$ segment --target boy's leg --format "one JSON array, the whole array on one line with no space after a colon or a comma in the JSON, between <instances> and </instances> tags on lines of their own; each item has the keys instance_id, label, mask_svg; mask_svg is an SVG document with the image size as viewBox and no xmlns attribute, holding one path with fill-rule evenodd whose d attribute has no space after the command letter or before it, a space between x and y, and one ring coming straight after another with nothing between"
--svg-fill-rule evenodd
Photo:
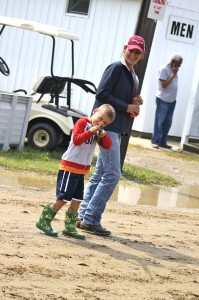
<instances>
[{"instance_id":1,"label":"boy's leg","mask_svg":"<svg viewBox=\"0 0 199 300\"><path fill-rule=\"evenodd\" d=\"M62 191L64 192L60 192L58 193L63 193L64 198L69 200L70 204L69 209L65 212L64 229L63 228L62 232L64 235L68 235L79 239L85 239L85 236L79 233L78 232L76 228L76 222L78 213L79 206L83 198L84 184L84 175L80 174L78 174L70 173L70 177L65 178L62 182Z\"/></svg>"},{"instance_id":2,"label":"boy's leg","mask_svg":"<svg viewBox=\"0 0 199 300\"><path fill-rule=\"evenodd\" d=\"M84 175L82 174L77 174L70 172L59 170L58 174L57 183L56 193L57 199L58 199L54 205L55 209L60 209L63 205L63 203L70 202L70 206L68 210L65 214L64 227L62 231L63 234L71 236L79 239L83 239L86 237L83 235L78 233L76 229L77 212L82 199L83 199L84 181Z\"/></svg>"},{"instance_id":3,"label":"boy's leg","mask_svg":"<svg viewBox=\"0 0 199 300\"><path fill-rule=\"evenodd\" d=\"M63 201L64 200L58 199L50 206L57 211L55 212L58 212L62 207L63 206L67 203Z\"/></svg>"},{"instance_id":4,"label":"boy's leg","mask_svg":"<svg viewBox=\"0 0 199 300\"><path fill-rule=\"evenodd\" d=\"M57 213L65 203L63 200L58 199L52 204L46 204L38 222L36 223L36 227L43 231L44 232L48 235L53 236L57 236L58 234L57 232L52 229L51 223Z\"/></svg>"},{"instance_id":5,"label":"boy's leg","mask_svg":"<svg viewBox=\"0 0 199 300\"><path fill-rule=\"evenodd\" d=\"M47 235L52 236L56 236L59 234L51 228L51 223L55 216L57 212L57 211L48 204L46 204L43 210L39 220L36 224L36 227L46 233Z\"/></svg>"},{"instance_id":6,"label":"boy's leg","mask_svg":"<svg viewBox=\"0 0 199 300\"><path fill-rule=\"evenodd\" d=\"M70 206L68 209L68 211L66 211L65 216L64 224L64 228L62 232L64 235L68 235L74 237L78 239L85 239L85 236L79 233L78 232L76 228L76 224L78 213L78 209L81 202L82 201L80 201L73 199L72 198Z\"/></svg>"}]
</instances>

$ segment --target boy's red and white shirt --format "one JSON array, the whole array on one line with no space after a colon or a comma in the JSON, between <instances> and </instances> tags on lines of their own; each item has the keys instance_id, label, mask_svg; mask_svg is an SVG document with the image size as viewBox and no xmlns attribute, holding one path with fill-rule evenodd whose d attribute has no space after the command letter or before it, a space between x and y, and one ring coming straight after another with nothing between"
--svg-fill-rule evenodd
<instances>
[{"instance_id":1,"label":"boy's red and white shirt","mask_svg":"<svg viewBox=\"0 0 199 300\"><path fill-rule=\"evenodd\" d=\"M63 155L61 160L59 169L62 170L78 174L85 174L89 172L94 153L96 144L97 143L105 149L109 149L112 145L112 141L108 134L103 138L97 141L97 136L90 131L92 124L88 118L80 118L75 124L72 134L70 143L67 150Z\"/></svg>"}]
</instances>

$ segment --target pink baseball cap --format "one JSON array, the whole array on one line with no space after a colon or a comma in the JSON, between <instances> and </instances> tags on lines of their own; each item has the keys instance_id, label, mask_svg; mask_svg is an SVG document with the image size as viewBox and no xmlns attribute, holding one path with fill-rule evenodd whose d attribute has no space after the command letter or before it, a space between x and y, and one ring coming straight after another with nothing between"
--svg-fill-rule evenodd
<instances>
[{"instance_id":1,"label":"pink baseball cap","mask_svg":"<svg viewBox=\"0 0 199 300\"><path fill-rule=\"evenodd\" d=\"M145 42L143 38L139 36L134 36L130 38L127 45L128 50L138 49L143 55L145 51Z\"/></svg>"}]
</instances>

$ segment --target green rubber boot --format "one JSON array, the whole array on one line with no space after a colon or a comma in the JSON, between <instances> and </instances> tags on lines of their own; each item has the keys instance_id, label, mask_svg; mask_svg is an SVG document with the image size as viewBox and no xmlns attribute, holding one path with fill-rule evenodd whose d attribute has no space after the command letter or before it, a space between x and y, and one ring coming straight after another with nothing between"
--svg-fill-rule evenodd
<instances>
[{"instance_id":1,"label":"green rubber boot","mask_svg":"<svg viewBox=\"0 0 199 300\"><path fill-rule=\"evenodd\" d=\"M68 211L66 211L65 216L64 228L62 232L65 236L66 235L79 239L85 239L85 235L80 234L76 229L76 225L77 213L73 213Z\"/></svg>"},{"instance_id":2,"label":"green rubber boot","mask_svg":"<svg viewBox=\"0 0 199 300\"><path fill-rule=\"evenodd\" d=\"M57 212L56 210L52 208L49 204L47 204L45 205L39 220L36 224L37 229L38 228L47 234L47 235L52 236L57 236L58 234L57 232L53 230L51 226L51 222L54 218Z\"/></svg>"}]
</instances>

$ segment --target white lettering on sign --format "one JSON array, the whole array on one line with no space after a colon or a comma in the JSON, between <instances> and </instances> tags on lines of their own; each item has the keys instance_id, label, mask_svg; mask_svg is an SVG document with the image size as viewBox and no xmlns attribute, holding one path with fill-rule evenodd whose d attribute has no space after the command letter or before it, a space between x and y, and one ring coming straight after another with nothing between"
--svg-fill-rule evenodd
<instances>
[{"instance_id":1,"label":"white lettering on sign","mask_svg":"<svg viewBox=\"0 0 199 300\"><path fill-rule=\"evenodd\" d=\"M198 24L198 22L196 21L191 20L174 16L170 16L167 30L166 37L168 39L174 40L176 41L194 44L196 36Z\"/></svg>"}]
</instances>

